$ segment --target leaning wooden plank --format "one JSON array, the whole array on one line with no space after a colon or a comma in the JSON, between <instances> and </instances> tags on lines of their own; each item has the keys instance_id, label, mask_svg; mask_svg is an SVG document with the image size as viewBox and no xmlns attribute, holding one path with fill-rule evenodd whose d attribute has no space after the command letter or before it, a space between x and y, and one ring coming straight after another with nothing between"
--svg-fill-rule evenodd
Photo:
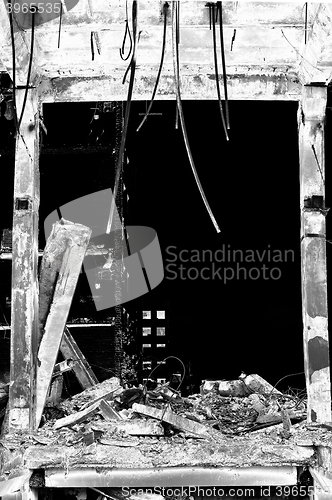
<instances>
[{"instance_id":1,"label":"leaning wooden plank","mask_svg":"<svg viewBox=\"0 0 332 500\"><path fill-rule=\"evenodd\" d=\"M39 426L58 352L79 275L91 233L91 230L85 226L62 220L54 225L49 239L59 240L59 245L66 244L50 310L46 322L43 336L39 348L38 357L36 393L36 428Z\"/></svg>"},{"instance_id":2,"label":"leaning wooden plank","mask_svg":"<svg viewBox=\"0 0 332 500\"><path fill-rule=\"evenodd\" d=\"M69 427L75 425L84 421L89 417L91 416L99 410L99 402L98 402L91 405L90 406L84 410L75 413L67 416L56 421L53 427L54 429L58 429L64 427Z\"/></svg>"},{"instance_id":3,"label":"leaning wooden plank","mask_svg":"<svg viewBox=\"0 0 332 500\"><path fill-rule=\"evenodd\" d=\"M177 415L170 410L165 410L134 403L132 407L133 411L149 417L155 418L170 424L179 429L186 432L190 432L199 435L208 435L208 430L204 425L190 420L184 417Z\"/></svg>"},{"instance_id":4,"label":"leaning wooden plank","mask_svg":"<svg viewBox=\"0 0 332 500\"><path fill-rule=\"evenodd\" d=\"M40 265L39 278L39 338L38 340L39 344L43 335L46 322L51 306L55 290L57 280L63 261L64 254L67 246L66 238L61 238L57 237L57 233L58 229L54 229L47 240Z\"/></svg>"},{"instance_id":5,"label":"leaning wooden plank","mask_svg":"<svg viewBox=\"0 0 332 500\"><path fill-rule=\"evenodd\" d=\"M73 370L82 388L85 389L94 385L98 384L98 380L96 376L87 361L71 334L67 327L66 327L64 331L62 340L60 346L60 350L65 359L74 359L75 361L73 368Z\"/></svg>"}]
</instances>

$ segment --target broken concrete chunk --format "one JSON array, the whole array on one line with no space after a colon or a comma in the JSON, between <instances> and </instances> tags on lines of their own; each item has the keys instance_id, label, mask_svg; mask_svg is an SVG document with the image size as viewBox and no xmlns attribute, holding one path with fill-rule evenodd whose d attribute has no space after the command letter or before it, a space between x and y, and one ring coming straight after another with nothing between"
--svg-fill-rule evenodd
<instances>
[{"instance_id":1,"label":"broken concrete chunk","mask_svg":"<svg viewBox=\"0 0 332 500\"><path fill-rule=\"evenodd\" d=\"M192 421L184 417L177 415L168 409L165 410L134 403L132 409L136 412L143 415L151 417L170 424L176 428L186 432L189 432L198 435L204 436L208 435L208 429L203 425L197 422Z\"/></svg>"},{"instance_id":2,"label":"broken concrete chunk","mask_svg":"<svg viewBox=\"0 0 332 500\"><path fill-rule=\"evenodd\" d=\"M127 447L139 446L139 440L138 438L134 439L127 439L129 438L121 439L107 439L103 438L98 441L102 444L110 446Z\"/></svg>"},{"instance_id":3,"label":"broken concrete chunk","mask_svg":"<svg viewBox=\"0 0 332 500\"><path fill-rule=\"evenodd\" d=\"M118 412L121 417L123 420L127 420L131 418L132 418L133 413L134 413L132 409L123 409Z\"/></svg>"},{"instance_id":4,"label":"broken concrete chunk","mask_svg":"<svg viewBox=\"0 0 332 500\"><path fill-rule=\"evenodd\" d=\"M204 380L200 388L200 392L203 396L204 395L214 390L214 389L220 382L221 381L213 380Z\"/></svg>"},{"instance_id":5,"label":"broken concrete chunk","mask_svg":"<svg viewBox=\"0 0 332 500\"><path fill-rule=\"evenodd\" d=\"M281 395L282 393L276 389L264 379L258 375L254 374L248 375L242 374L238 379L242 380L249 390L249 392L254 393L262 394L266 395L277 394Z\"/></svg>"},{"instance_id":6,"label":"broken concrete chunk","mask_svg":"<svg viewBox=\"0 0 332 500\"><path fill-rule=\"evenodd\" d=\"M145 436L151 435L162 436L164 435L164 431L163 427L160 422L150 419L151 420L136 419L132 419L134 420L118 422L116 425L116 432L124 432L129 435L136 436Z\"/></svg>"},{"instance_id":7,"label":"broken concrete chunk","mask_svg":"<svg viewBox=\"0 0 332 500\"><path fill-rule=\"evenodd\" d=\"M249 400L251 404L254 409L259 413L260 413L266 409L266 405L259 399L264 397L257 394L252 394L248 396L248 402Z\"/></svg>"},{"instance_id":8,"label":"broken concrete chunk","mask_svg":"<svg viewBox=\"0 0 332 500\"><path fill-rule=\"evenodd\" d=\"M220 381L218 389L218 391L221 396L225 396L242 397L247 396L250 392L244 383L240 380L234 380L232 381Z\"/></svg>"},{"instance_id":9,"label":"broken concrete chunk","mask_svg":"<svg viewBox=\"0 0 332 500\"><path fill-rule=\"evenodd\" d=\"M290 418L289 413L287 410L281 409L281 414L283 426L283 428L280 434L283 438L288 439L291 437L291 422Z\"/></svg>"},{"instance_id":10,"label":"broken concrete chunk","mask_svg":"<svg viewBox=\"0 0 332 500\"><path fill-rule=\"evenodd\" d=\"M123 388L120 384L120 380L116 376L106 380L93 386L88 388L80 393L72 397L71 399L65 401L60 405L69 413L73 413L77 411L77 409L82 410L89 407L92 404L103 399L106 400L114 399L115 397L123 392Z\"/></svg>"},{"instance_id":11,"label":"broken concrete chunk","mask_svg":"<svg viewBox=\"0 0 332 500\"><path fill-rule=\"evenodd\" d=\"M106 401L102 399L99 404L99 408L102 415L105 419L106 420L118 420L116 421L122 420L122 418Z\"/></svg>"},{"instance_id":12,"label":"broken concrete chunk","mask_svg":"<svg viewBox=\"0 0 332 500\"><path fill-rule=\"evenodd\" d=\"M56 421L53 428L58 429L62 427L70 427L77 424L82 422L92 415L98 411L99 407L99 401L92 405L87 408L83 410L67 416Z\"/></svg>"}]
</instances>

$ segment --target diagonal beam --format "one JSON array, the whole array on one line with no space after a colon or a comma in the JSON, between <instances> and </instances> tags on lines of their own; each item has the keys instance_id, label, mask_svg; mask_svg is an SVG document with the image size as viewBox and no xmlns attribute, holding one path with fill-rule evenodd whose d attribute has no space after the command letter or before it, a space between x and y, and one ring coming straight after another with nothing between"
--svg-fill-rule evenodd
<instances>
[{"instance_id":1,"label":"diagonal beam","mask_svg":"<svg viewBox=\"0 0 332 500\"><path fill-rule=\"evenodd\" d=\"M13 25L15 49L15 62L16 68L15 72L16 82L17 85L26 85L29 64L30 56L31 30L22 31L14 17L13 21ZM12 80L13 78L12 44L12 42L9 13L9 4L4 0L0 0L0 60L3 66L9 74ZM38 56L39 48L35 40L34 47L34 55L32 63L30 81L33 86L38 74L36 62L35 62ZM29 13L25 15L33 15Z\"/></svg>"},{"instance_id":2,"label":"diagonal beam","mask_svg":"<svg viewBox=\"0 0 332 500\"><path fill-rule=\"evenodd\" d=\"M87 388L92 386L98 384L98 380L83 354L72 336L68 328L66 326L60 346L60 350L65 359L70 359L74 360L74 365L73 363L72 369L75 374L78 381L83 389L87 389Z\"/></svg>"},{"instance_id":3,"label":"diagonal beam","mask_svg":"<svg viewBox=\"0 0 332 500\"><path fill-rule=\"evenodd\" d=\"M73 296L91 233L90 229L83 225L75 224L63 220L54 225L52 232L47 242L47 246L55 248L58 246L62 248L61 265L56 284L53 299L46 322L43 336L39 346L36 387L36 429L39 426L57 357ZM49 255L50 251L45 253Z\"/></svg>"}]
</instances>

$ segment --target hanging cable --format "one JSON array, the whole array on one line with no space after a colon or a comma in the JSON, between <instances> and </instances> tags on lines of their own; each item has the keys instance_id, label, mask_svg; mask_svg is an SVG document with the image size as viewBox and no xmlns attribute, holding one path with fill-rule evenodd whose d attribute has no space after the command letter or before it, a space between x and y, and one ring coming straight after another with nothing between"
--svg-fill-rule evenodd
<instances>
[{"instance_id":1,"label":"hanging cable","mask_svg":"<svg viewBox=\"0 0 332 500\"><path fill-rule=\"evenodd\" d=\"M223 29L222 6L222 2L218 0L217 5L217 16L219 10L219 15L220 37L221 51L222 63L223 77L224 89L225 103L226 125L228 131L230 128L229 111L228 98L227 79L226 66L225 57L224 42Z\"/></svg>"},{"instance_id":2,"label":"hanging cable","mask_svg":"<svg viewBox=\"0 0 332 500\"><path fill-rule=\"evenodd\" d=\"M210 7L211 7L210 13L212 20L213 43L214 62L215 70L215 76L217 93L220 112L222 123L224 129L225 135L227 142L229 139L226 124L224 116L220 91L219 77L218 70L217 50L216 41L216 36L215 13L215 4L211 3Z\"/></svg>"},{"instance_id":3,"label":"hanging cable","mask_svg":"<svg viewBox=\"0 0 332 500\"><path fill-rule=\"evenodd\" d=\"M60 48L60 40L61 36L62 22L63 8L62 1L60 4L60 11L59 22L58 39L58 48Z\"/></svg>"},{"instance_id":4,"label":"hanging cable","mask_svg":"<svg viewBox=\"0 0 332 500\"><path fill-rule=\"evenodd\" d=\"M305 5L305 42L303 43L307 44L307 31L308 15L308 2L306 2Z\"/></svg>"},{"instance_id":5,"label":"hanging cable","mask_svg":"<svg viewBox=\"0 0 332 500\"><path fill-rule=\"evenodd\" d=\"M111 230L116 200L123 164L126 140L132 96L132 94L135 76L136 62L137 29L137 0L133 0L132 9L132 21L133 43L133 48L131 61L129 67L131 71L130 74L130 79L128 89L126 106L124 120L123 129L119 151L119 155L117 160L116 173L113 194L112 198L109 218L106 230L106 233L109 234Z\"/></svg>"},{"instance_id":6,"label":"hanging cable","mask_svg":"<svg viewBox=\"0 0 332 500\"><path fill-rule=\"evenodd\" d=\"M90 35L90 43L91 51L92 61L93 61L95 56L94 47L94 43L93 32L91 32Z\"/></svg>"},{"instance_id":7,"label":"hanging cable","mask_svg":"<svg viewBox=\"0 0 332 500\"><path fill-rule=\"evenodd\" d=\"M10 30L11 36L12 58L12 65L13 79L12 77L13 85L13 102L14 122L16 134L18 130L18 123L16 103L16 58L15 43L13 23L13 18L12 1L8 0L9 8L9 14Z\"/></svg>"},{"instance_id":8,"label":"hanging cable","mask_svg":"<svg viewBox=\"0 0 332 500\"><path fill-rule=\"evenodd\" d=\"M197 173L192 155L186 130L182 106L181 100L180 89L180 82L178 76L179 61L177 47L177 41L176 8L177 1L173 0L172 5L172 38L173 58L173 62L175 82L177 105L179 112L180 121L182 129L185 144L188 156L190 163L195 179L198 188L206 208L208 212L216 230L219 234L220 229L209 205L204 192Z\"/></svg>"},{"instance_id":9,"label":"hanging cable","mask_svg":"<svg viewBox=\"0 0 332 500\"><path fill-rule=\"evenodd\" d=\"M179 1L176 2L175 10L175 14L176 20L175 19L176 27L176 41L177 61L177 77L178 81L180 81L179 62L179 53L180 33L180 14L179 7L180 9ZM177 104L176 107L176 114L175 125L175 129L179 129L179 112Z\"/></svg>"},{"instance_id":10,"label":"hanging cable","mask_svg":"<svg viewBox=\"0 0 332 500\"><path fill-rule=\"evenodd\" d=\"M169 6L168 2L165 2L163 7L164 19L163 42L162 47L162 51L160 64L156 80L152 96L149 106L146 112L144 117L141 122L136 131L138 132L146 120L151 110L157 90L163 65L164 57L165 53L166 39L167 17L168 10Z\"/></svg>"},{"instance_id":11,"label":"hanging cable","mask_svg":"<svg viewBox=\"0 0 332 500\"><path fill-rule=\"evenodd\" d=\"M126 1L126 19L125 21L126 25L125 32L121 49L119 49L121 59L125 61L128 60L132 52L132 46L133 46L131 34L129 29L128 12L128 4L127 0ZM127 57L123 57L124 53L126 40L127 36L129 36L130 44L129 52L128 53Z\"/></svg>"},{"instance_id":12,"label":"hanging cable","mask_svg":"<svg viewBox=\"0 0 332 500\"><path fill-rule=\"evenodd\" d=\"M30 82L31 72L33 57L34 44L35 30L35 15L37 11L37 7L32 5L30 8L30 11L32 15L31 39L30 56L28 70L27 79L24 97L23 101L22 108L18 124L18 129L20 129L21 124L25 109L28 94Z\"/></svg>"}]
</instances>

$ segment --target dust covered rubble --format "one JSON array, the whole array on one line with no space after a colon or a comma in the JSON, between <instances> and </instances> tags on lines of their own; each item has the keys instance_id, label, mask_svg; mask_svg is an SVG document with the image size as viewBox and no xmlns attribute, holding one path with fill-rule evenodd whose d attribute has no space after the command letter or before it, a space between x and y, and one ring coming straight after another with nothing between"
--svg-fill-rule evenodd
<instances>
[{"instance_id":1,"label":"dust covered rubble","mask_svg":"<svg viewBox=\"0 0 332 500\"><path fill-rule=\"evenodd\" d=\"M123 388L116 377L108 379L62 402L56 407L45 409L43 426L39 430L36 439L40 443L71 446L77 444L87 445L97 443L126 447L135 446L141 441L175 438L184 439L204 439L219 436L235 437L255 433L266 437L270 436L276 442L289 439L299 429L299 423L306 419L306 400L285 394L275 390L265 381L256 375L249 375L244 383L240 377L238 381L207 381L202 384L200 394L183 397L166 384L160 385L154 390L148 390L144 387ZM246 388L239 395L239 386Z\"/></svg>"}]
</instances>

